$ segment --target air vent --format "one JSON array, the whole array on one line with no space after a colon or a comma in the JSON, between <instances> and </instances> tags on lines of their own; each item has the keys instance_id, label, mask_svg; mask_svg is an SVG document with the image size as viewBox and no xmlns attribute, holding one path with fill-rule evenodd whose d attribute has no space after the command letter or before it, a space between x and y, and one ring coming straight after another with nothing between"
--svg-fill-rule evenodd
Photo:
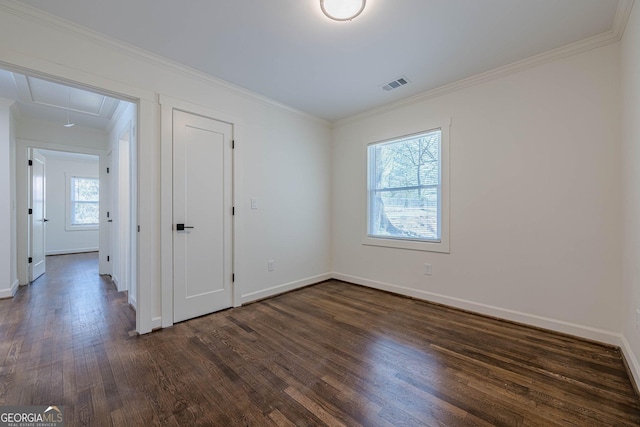
<instances>
[{"instance_id":1,"label":"air vent","mask_svg":"<svg viewBox=\"0 0 640 427\"><path fill-rule=\"evenodd\" d=\"M405 77L400 77L400 78L382 85L382 87L385 91L389 91L395 89L396 89L409 83L409 80Z\"/></svg>"}]
</instances>

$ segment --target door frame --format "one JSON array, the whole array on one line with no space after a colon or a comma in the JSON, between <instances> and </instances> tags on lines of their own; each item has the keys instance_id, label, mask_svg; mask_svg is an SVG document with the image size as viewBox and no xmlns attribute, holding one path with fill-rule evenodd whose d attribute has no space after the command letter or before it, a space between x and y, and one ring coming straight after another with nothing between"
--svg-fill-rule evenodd
<instances>
[{"instance_id":1,"label":"door frame","mask_svg":"<svg viewBox=\"0 0 640 427\"><path fill-rule=\"evenodd\" d=\"M20 285L29 284L29 266L28 259L31 249L30 220L26 213L30 205L30 198L29 187L30 173L28 163L30 151L40 149L93 155L99 157L100 172L99 178L102 183L105 178L106 151L92 148L45 142L21 138L16 138L16 186L17 226L18 276ZM103 247L104 238L100 237L99 251L106 253ZM101 185L100 194L101 199L106 196L106 189ZM100 216L103 217L103 208L106 213L106 206L100 205Z\"/></svg>"},{"instance_id":2,"label":"door frame","mask_svg":"<svg viewBox=\"0 0 640 427\"><path fill-rule=\"evenodd\" d=\"M232 301L233 307L239 307L241 303L242 276L241 271L240 244L242 230L237 219L242 213L242 207L239 201L243 200L240 190L242 186L240 181L241 173L242 122L239 118L205 107L160 94L159 99L161 110L161 132L160 136L161 154L161 193L160 208L161 294L161 306L162 328L174 325L173 308L173 181L173 111L176 110L231 124L233 133L234 147L232 151L232 204L234 208L235 214L232 218L232 251L231 258L232 269L235 279L232 283Z\"/></svg>"},{"instance_id":3,"label":"door frame","mask_svg":"<svg viewBox=\"0 0 640 427\"><path fill-rule=\"evenodd\" d=\"M156 93L96 75L87 73L59 64L47 61L29 61L21 57L11 57L16 63L0 60L0 68L5 70L39 78L66 85L99 93L133 103L137 105L137 124L134 131L136 142L135 165L137 182L135 191L137 210L136 254L132 254L132 264L137 274L137 302L135 331L142 335L160 327L161 321L156 308L159 291L152 285L159 282L159 278L156 269L159 257L158 238L154 230L158 227L157 208L159 201L159 187L157 183L159 175L159 151L156 147L157 135L155 128L157 121L157 112ZM26 237L23 242L17 240L18 275L25 270L21 260L27 260ZM17 167L25 168L26 153L20 153L18 139L16 139L16 174L23 173ZM46 147L40 147L41 141L30 141L37 148L60 149L64 152L66 146L48 143ZM25 227L26 218L17 211L18 232ZM24 201L20 205L18 198L27 196L16 187L16 203L20 206L24 206ZM101 173L104 169L106 152L100 157ZM139 158L146 158L146 162L138 162Z\"/></svg>"}]
</instances>

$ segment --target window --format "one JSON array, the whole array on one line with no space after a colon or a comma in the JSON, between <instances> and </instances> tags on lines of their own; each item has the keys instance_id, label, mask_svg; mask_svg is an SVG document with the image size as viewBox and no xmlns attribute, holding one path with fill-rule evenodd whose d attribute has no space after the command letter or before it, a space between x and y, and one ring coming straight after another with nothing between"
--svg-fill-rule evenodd
<instances>
[{"instance_id":1,"label":"window","mask_svg":"<svg viewBox=\"0 0 640 427\"><path fill-rule=\"evenodd\" d=\"M367 231L364 243L383 246L442 252L448 252L448 133L446 127L440 127L425 132L368 145L368 162Z\"/></svg>"},{"instance_id":2,"label":"window","mask_svg":"<svg viewBox=\"0 0 640 427\"><path fill-rule=\"evenodd\" d=\"M98 226L99 222L99 179L95 178L80 177L72 176L70 179L70 207L68 217L70 228L93 228Z\"/></svg>"}]
</instances>

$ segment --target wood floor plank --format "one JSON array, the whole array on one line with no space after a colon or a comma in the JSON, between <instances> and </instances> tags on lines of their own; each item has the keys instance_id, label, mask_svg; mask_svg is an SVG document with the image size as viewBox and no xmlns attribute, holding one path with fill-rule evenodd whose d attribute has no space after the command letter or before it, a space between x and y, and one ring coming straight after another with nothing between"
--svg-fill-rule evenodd
<instances>
[{"instance_id":1,"label":"wood floor plank","mask_svg":"<svg viewBox=\"0 0 640 427\"><path fill-rule=\"evenodd\" d=\"M442 426L640 426L640 404L617 348L332 280L242 307L194 319L145 336L130 335L135 325L135 313L128 304L126 293L118 292L108 278L97 275L97 254L80 254L47 258L48 272L28 287L21 287L13 300L0 300L0 405L64 405L67 425L160 426Z\"/></svg>"}]
</instances>

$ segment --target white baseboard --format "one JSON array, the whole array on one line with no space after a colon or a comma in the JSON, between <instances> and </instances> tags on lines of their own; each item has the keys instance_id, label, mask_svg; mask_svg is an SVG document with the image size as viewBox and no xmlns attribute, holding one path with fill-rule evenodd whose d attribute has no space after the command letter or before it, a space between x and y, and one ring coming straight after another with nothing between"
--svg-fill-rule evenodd
<instances>
[{"instance_id":1,"label":"white baseboard","mask_svg":"<svg viewBox=\"0 0 640 427\"><path fill-rule=\"evenodd\" d=\"M160 317L153 317L152 320L151 328L152 330L161 329L162 327L162 318Z\"/></svg>"},{"instance_id":2,"label":"white baseboard","mask_svg":"<svg viewBox=\"0 0 640 427\"><path fill-rule=\"evenodd\" d=\"M339 273L334 273L333 278L344 281L373 288L441 304L489 316L550 330L620 347L621 341L621 335L614 332L535 315L502 308L430 292L418 290Z\"/></svg>"},{"instance_id":3,"label":"white baseboard","mask_svg":"<svg viewBox=\"0 0 640 427\"><path fill-rule=\"evenodd\" d=\"M17 291L19 285L19 281L17 280L11 284L10 288L0 290L0 299L11 298L14 296Z\"/></svg>"},{"instance_id":4,"label":"white baseboard","mask_svg":"<svg viewBox=\"0 0 640 427\"><path fill-rule=\"evenodd\" d=\"M630 344L624 335L620 335L621 341L620 347L634 381L637 389L640 388L640 364L638 356L634 354Z\"/></svg>"},{"instance_id":5,"label":"white baseboard","mask_svg":"<svg viewBox=\"0 0 640 427\"><path fill-rule=\"evenodd\" d=\"M133 310L137 310L137 302L135 296L129 294L129 304L135 309Z\"/></svg>"},{"instance_id":6,"label":"white baseboard","mask_svg":"<svg viewBox=\"0 0 640 427\"><path fill-rule=\"evenodd\" d=\"M46 251L46 255L58 255L75 254L80 253L97 252L99 251L98 247L93 247L91 248L86 248L70 249L52 250L48 250Z\"/></svg>"},{"instance_id":7,"label":"white baseboard","mask_svg":"<svg viewBox=\"0 0 640 427\"><path fill-rule=\"evenodd\" d=\"M241 297L241 303L244 304L254 301L274 296L286 292L330 279L334 276L330 273L327 273L310 277L296 281L280 285L275 286L262 290L243 295Z\"/></svg>"}]
</instances>

